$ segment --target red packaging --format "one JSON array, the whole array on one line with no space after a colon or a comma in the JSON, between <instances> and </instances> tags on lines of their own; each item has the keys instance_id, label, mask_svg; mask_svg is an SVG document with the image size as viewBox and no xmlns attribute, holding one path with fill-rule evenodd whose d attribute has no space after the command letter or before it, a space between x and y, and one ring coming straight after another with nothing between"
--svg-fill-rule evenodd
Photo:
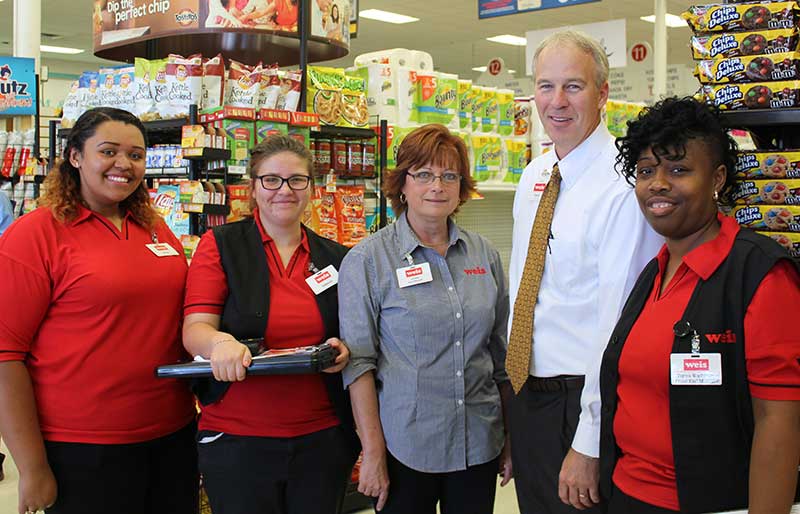
<instances>
[{"instance_id":1,"label":"red packaging","mask_svg":"<svg viewBox=\"0 0 800 514\"><path fill-rule=\"evenodd\" d=\"M353 175L361 175L363 168L363 150L361 141L357 140L347 141L347 173Z\"/></svg>"},{"instance_id":2,"label":"red packaging","mask_svg":"<svg viewBox=\"0 0 800 514\"><path fill-rule=\"evenodd\" d=\"M376 149L376 144L372 141L365 141L363 145L362 170L363 176L373 176L376 171L376 157L375 153Z\"/></svg>"},{"instance_id":3,"label":"red packaging","mask_svg":"<svg viewBox=\"0 0 800 514\"><path fill-rule=\"evenodd\" d=\"M331 168L331 153L332 147L330 139L317 139L317 151L315 165L315 170L321 174L327 174Z\"/></svg>"},{"instance_id":4,"label":"red packaging","mask_svg":"<svg viewBox=\"0 0 800 514\"><path fill-rule=\"evenodd\" d=\"M347 169L347 140L336 140L333 141L332 150L332 166L335 171L339 173L346 173Z\"/></svg>"}]
</instances>

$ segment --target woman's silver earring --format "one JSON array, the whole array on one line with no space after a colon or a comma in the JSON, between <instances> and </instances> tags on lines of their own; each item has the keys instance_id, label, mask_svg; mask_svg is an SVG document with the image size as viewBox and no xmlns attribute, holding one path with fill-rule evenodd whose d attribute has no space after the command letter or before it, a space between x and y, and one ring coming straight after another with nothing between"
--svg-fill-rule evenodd
<instances>
[{"instance_id":1,"label":"woman's silver earring","mask_svg":"<svg viewBox=\"0 0 800 514\"><path fill-rule=\"evenodd\" d=\"M406 203L406 196L405 194L401 192L399 195L399 199L402 205Z\"/></svg>"},{"instance_id":2,"label":"woman's silver earring","mask_svg":"<svg viewBox=\"0 0 800 514\"><path fill-rule=\"evenodd\" d=\"M715 189L713 196L714 201L717 202L719 201L719 194Z\"/></svg>"}]
</instances>

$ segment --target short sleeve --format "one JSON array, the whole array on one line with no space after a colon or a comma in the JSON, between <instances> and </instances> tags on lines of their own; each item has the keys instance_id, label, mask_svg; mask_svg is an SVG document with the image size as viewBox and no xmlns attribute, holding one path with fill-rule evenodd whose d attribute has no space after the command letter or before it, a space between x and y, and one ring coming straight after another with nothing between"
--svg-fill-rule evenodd
<instances>
[{"instance_id":1,"label":"short sleeve","mask_svg":"<svg viewBox=\"0 0 800 514\"><path fill-rule=\"evenodd\" d=\"M225 302L228 295L227 279L221 261L219 252L213 232L209 230L201 238L200 242L189 266L184 303L184 316L195 313L222 314Z\"/></svg>"},{"instance_id":2,"label":"short sleeve","mask_svg":"<svg viewBox=\"0 0 800 514\"><path fill-rule=\"evenodd\" d=\"M746 344L746 358L748 379L752 396L766 400L800 400L800 332L791 329L789 313L800 313L800 275L795 267L788 261L781 261L768 273L755 293L745 316L744 325Z\"/></svg>"}]
</instances>

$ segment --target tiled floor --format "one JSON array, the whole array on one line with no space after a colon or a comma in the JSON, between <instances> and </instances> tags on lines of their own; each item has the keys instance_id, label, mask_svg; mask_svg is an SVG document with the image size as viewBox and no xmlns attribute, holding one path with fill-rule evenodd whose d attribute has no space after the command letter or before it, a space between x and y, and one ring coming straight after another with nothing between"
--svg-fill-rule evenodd
<instances>
[{"instance_id":1,"label":"tiled floor","mask_svg":"<svg viewBox=\"0 0 800 514\"><path fill-rule=\"evenodd\" d=\"M18 477L18 473L16 468L8 455L7 450L3 444L2 450L7 456L4 467L5 473L5 480L0 483L0 514L16 514ZM510 484L503 488L498 487L495 505L494 514L518 514L518 510L513 481ZM356 514L362 514L373 513L372 509L356 512Z\"/></svg>"}]
</instances>

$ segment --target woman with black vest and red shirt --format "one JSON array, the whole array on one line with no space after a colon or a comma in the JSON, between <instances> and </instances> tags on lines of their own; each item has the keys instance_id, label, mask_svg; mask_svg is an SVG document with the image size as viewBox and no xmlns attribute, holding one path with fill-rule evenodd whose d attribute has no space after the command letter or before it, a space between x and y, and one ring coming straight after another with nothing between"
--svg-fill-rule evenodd
<instances>
[{"instance_id":1,"label":"woman with black vest and red shirt","mask_svg":"<svg viewBox=\"0 0 800 514\"><path fill-rule=\"evenodd\" d=\"M800 273L783 248L770 239L738 226L734 219L718 214L718 201L728 198L734 172L736 145L723 128L714 109L691 99L668 98L648 109L629 125L627 137L618 138L618 168L630 182L635 182L636 195L647 221L667 240L659 255L643 270L627 302L603 357L599 383L602 397L601 434L601 486L611 514L702 513L748 508L751 514L787 514L796 493L800 444L800 333L791 330L783 315L800 312Z\"/></svg>"},{"instance_id":2,"label":"woman with black vest and red shirt","mask_svg":"<svg viewBox=\"0 0 800 514\"><path fill-rule=\"evenodd\" d=\"M339 371L348 361L349 351L338 338L338 306L336 282L314 292L306 280L331 266L337 270L347 248L321 237L300 223L313 189L311 152L297 141L284 135L269 136L251 151L252 217L213 229L203 236L189 268L184 310L184 345L190 353L210 359L214 377L196 389L202 407L198 437L200 469L214 514L288 513L333 514L339 509L358 449L349 402ZM338 350L337 362L323 374L245 376L252 357L250 349L240 341L262 337L267 349L291 348L328 342Z\"/></svg>"}]
</instances>

